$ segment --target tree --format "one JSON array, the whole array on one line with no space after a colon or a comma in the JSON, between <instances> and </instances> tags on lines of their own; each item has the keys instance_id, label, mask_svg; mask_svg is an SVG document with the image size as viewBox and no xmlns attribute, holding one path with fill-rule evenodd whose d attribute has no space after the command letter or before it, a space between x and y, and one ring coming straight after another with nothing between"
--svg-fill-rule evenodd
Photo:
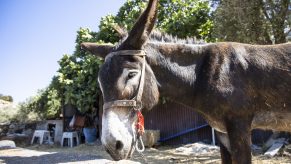
<instances>
[{"instance_id":1,"label":"tree","mask_svg":"<svg viewBox=\"0 0 291 164\"><path fill-rule=\"evenodd\" d=\"M44 118L57 117L61 110L61 102L67 104L69 103L75 106L83 113L91 112L94 107L97 103L98 98L101 93L97 80L97 76L100 66L104 60L81 50L80 45L83 42L87 42L110 43L115 44L121 39L113 26L120 25L128 30L132 27L135 21L147 4L144 0L127 0L116 15L108 15L102 18L100 23L98 32L93 32L86 28L81 28L77 33L75 50L72 55L65 54L59 61L60 69L59 67L58 73L52 80L51 84L45 89L40 92L37 96L32 99L26 107L43 115ZM196 0L160 0L160 6L159 21L157 22L157 26L160 30L183 38L196 36L198 38L211 40L211 32L213 25L209 15L210 9L208 2Z\"/></svg>"},{"instance_id":2,"label":"tree","mask_svg":"<svg viewBox=\"0 0 291 164\"><path fill-rule=\"evenodd\" d=\"M267 31L263 16L260 9L260 1L244 0L222 0L214 13L214 36L223 41L234 41L248 43L270 44L271 40Z\"/></svg>"},{"instance_id":3,"label":"tree","mask_svg":"<svg viewBox=\"0 0 291 164\"><path fill-rule=\"evenodd\" d=\"M286 0L279 0L275 1L271 0L260 0L256 1L250 0L221 0L214 14L214 36L223 41L234 41L247 43L266 44L271 44L273 39L275 43L281 43L286 42L287 33L283 33L285 29L290 29L290 19L288 19L288 6L291 3Z\"/></svg>"},{"instance_id":4,"label":"tree","mask_svg":"<svg viewBox=\"0 0 291 164\"><path fill-rule=\"evenodd\" d=\"M6 95L0 94L0 99L5 100L3 101L13 102L13 97L9 95Z\"/></svg>"},{"instance_id":5,"label":"tree","mask_svg":"<svg viewBox=\"0 0 291 164\"><path fill-rule=\"evenodd\" d=\"M160 5L158 19L158 28L167 33L175 35L179 37L179 38L196 37L199 39L203 39L207 41L212 41L213 39L211 35L212 30L213 26L213 23L210 16L210 5L208 1L193 0L189 1L183 0L161 0Z\"/></svg>"},{"instance_id":6,"label":"tree","mask_svg":"<svg viewBox=\"0 0 291 164\"><path fill-rule=\"evenodd\" d=\"M58 118L61 112L61 95L59 91L58 85L55 83L59 83L58 82L56 78L57 77L53 77L51 84L46 88L38 91L37 95L29 99L28 99L26 103L23 103L23 108L27 108L26 109L26 112L34 112L38 114L41 118L50 119ZM24 109L22 110L25 111Z\"/></svg>"},{"instance_id":7,"label":"tree","mask_svg":"<svg viewBox=\"0 0 291 164\"><path fill-rule=\"evenodd\" d=\"M270 23L270 31L271 33L274 37L275 43L282 43L286 42L286 37L291 30L290 25L291 25L291 21L290 12L288 8L291 4L291 0L275 0L277 1L271 0L261 0L261 4L262 10L266 20ZM287 32L284 31L286 30Z\"/></svg>"},{"instance_id":8,"label":"tree","mask_svg":"<svg viewBox=\"0 0 291 164\"><path fill-rule=\"evenodd\" d=\"M159 4L160 4L159 8L158 17L156 28L163 32L176 36L180 38L195 37L199 39L203 39L207 41L213 41L214 39L211 34L213 27L213 23L211 18L210 9L210 5L208 1L194 0L160 0ZM99 29L100 29L99 33L98 38L105 42L115 43L119 40L117 32L112 28L116 25L120 25L126 29L130 30L135 22L135 21L146 6L147 3L143 0L133 0L131 1L127 1L120 9L116 16L110 15L103 17L100 24Z\"/></svg>"}]
</instances>

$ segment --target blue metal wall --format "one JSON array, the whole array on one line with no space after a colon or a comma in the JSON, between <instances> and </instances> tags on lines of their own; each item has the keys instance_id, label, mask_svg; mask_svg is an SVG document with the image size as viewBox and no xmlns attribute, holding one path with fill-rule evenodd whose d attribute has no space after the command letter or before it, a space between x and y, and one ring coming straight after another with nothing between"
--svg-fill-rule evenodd
<instances>
[{"instance_id":1,"label":"blue metal wall","mask_svg":"<svg viewBox=\"0 0 291 164\"><path fill-rule=\"evenodd\" d=\"M160 130L160 139L164 140L163 143L171 145L191 143L201 141L211 142L211 128L208 126L203 126L207 124L205 120L197 113L194 110L182 105L170 101L165 104L161 104L157 106L149 112L145 114L145 129ZM166 139L170 137L172 139Z\"/></svg>"},{"instance_id":2,"label":"blue metal wall","mask_svg":"<svg viewBox=\"0 0 291 164\"><path fill-rule=\"evenodd\" d=\"M211 143L212 139L211 128L208 126L204 126L208 123L197 113L192 109L188 107L170 101L165 104L160 104L147 113L145 115L145 129L160 130L160 138L162 143L170 145L184 144L197 142L202 141L207 143ZM272 133L271 131L253 130L252 135L252 140L254 144L260 144L265 143ZM220 142L216 140L216 143Z\"/></svg>"}]
</instances>

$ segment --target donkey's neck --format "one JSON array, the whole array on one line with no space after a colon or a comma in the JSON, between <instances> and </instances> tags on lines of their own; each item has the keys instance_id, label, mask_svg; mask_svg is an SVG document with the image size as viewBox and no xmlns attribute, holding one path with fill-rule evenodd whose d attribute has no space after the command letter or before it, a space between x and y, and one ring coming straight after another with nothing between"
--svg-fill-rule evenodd
<instances>
[{"instance_id":1,"label":"donkey's neck","mask_svg":"<svg viewBox=\"0 0 291 164\"><path fill-rule=\"evenodd\" d=\"M197 74L202 56L203 46L201 45L180 44L172 43L148 43L151 45L146 50L151 52L148 53L148 61L154 73L159 84L159 89L162 96L170 97L172 99L186 105L193 106L193 96L195 96L195 86L196 82Z\"/></svg>"}]
</instances>

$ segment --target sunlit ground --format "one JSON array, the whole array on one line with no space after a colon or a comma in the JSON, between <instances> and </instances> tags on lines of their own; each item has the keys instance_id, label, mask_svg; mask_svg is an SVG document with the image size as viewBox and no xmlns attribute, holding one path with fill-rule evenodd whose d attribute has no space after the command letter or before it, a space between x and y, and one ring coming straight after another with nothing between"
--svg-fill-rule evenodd
<instances>
[{"instance_id":1,"label":"sunlit ground","mask_svg":"<svg viewBox=\"0 0 291 164\"><path fill-rule=\"evenodd\" d=\"M8 149L0 150L0 163L26 164L27 163L75 163L115 163L105 151L101 145L97 145L91 146L83 144L73 148L45 145L35 145L24 148ZM135 153L131 161L126 160L117 162L118 163L137 163L135 162L146 163L162 164L167 163L179 163L212 164L221 163L220 156L219 152L209 153L201 155L190 155L178 153L174 147L165 146L161 146L156 149L154 148L149 148L142 154ZM262 156L253 156L253 164L291 164L291 157L274 157L270 159L266 157Z\"/></svg>"}]
</instances>

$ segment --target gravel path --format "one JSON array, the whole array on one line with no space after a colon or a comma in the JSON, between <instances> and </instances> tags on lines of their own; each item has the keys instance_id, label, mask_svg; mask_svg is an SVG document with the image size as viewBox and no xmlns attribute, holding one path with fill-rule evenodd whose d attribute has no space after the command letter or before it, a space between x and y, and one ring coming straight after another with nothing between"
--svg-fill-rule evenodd
<instances>
[{"instance_id":1,"label":"gravel path","mask_svg":"<svg viewBox=\"0 0 291 164\"><path fill-rule=\"evenodd\" d=\"M24 148L4 149L0 150L0 163L15 164L49 164L62 163L85 164L102 164L107 163L112 164L135 164L139 163L162 164L174 163L207 164L217 164L221 163L219 151L207 151L207 153L201 154L196 154L191 147L195 144L191 144L178 148L169 147L165 146L162 146L157 149L151 148L146 149L144 153L145 159L139 153L135 153L132 160L124 160L116 162L111 160L110 156L106 153L102 146L97 144L92 146L82 144L73 148L63 147L52 145L35 145ZM265 157L259 156L254 156L252 163L257 164L291 164L291 156L279 157L274 157L270 159Z\"/></svg>"}]
</instances>

